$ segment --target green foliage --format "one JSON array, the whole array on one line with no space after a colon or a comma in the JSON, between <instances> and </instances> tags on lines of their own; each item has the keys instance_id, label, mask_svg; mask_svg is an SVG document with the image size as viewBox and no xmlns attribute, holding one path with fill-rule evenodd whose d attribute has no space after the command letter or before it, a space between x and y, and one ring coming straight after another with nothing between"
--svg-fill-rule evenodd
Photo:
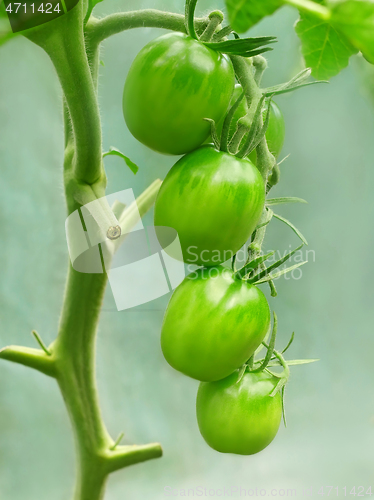
<instances>
[{"instance_id":1,"label":"green foliage","mask_svg":"<svg viewBox=\"0 0 374 500\"><path fill-rule=\"evenodd\" d=\"M332 9L332 22L351 42L356 48L362 52L364 56L370 63L374 64L374 1L349 0L335 4Z\"/></svg>"},{"instance_id":2,"label":"green foliage","mask_svg":"<svg viewBox=\"0 0 374 500\"><path fill-rule=\"evenodd\" d=\"M5 6L2 0L0 0L0 46L15 36L12 31L11 28L5 8Z\"/></svg>"},{"instance_id":3,"label":"green foliage","mask_svg":"<svg viewBox=\"0 0 374 500\"><path fill-rule=\"evenodd\" d=\"M300 19L294 28L301 41L303 54L307 66L312 69L312 74L315 78L328 79L336 75L348 65L350 57L360 51L368 61L374 64L374 2L370 0L342 0L329 3L323 0L225 0L231 23L233 29L243 33L266 16L272 14L285 3L300 9Z\"/></svg>"},{"instance_id":4,"label":"green foliage","mask_svg":"<svg viewBox=\"0 0 374 500\"><path fill-rule=\"evenodd\" d=\"M233 29L238 32L242 33L248 30L252 26L258 22L264 17L273 14L278 8L282 6L282 0L226 0L226 5L229 15L230 22Z\"/></svg>"},{"instance_id":5,"label":"green foliage","mask_svg":"<svg viewBox=\"0 0 374 500\"><path fill-rule=\"evenodd\" d=\"M126 164L135 175L138 172L139 168L136 164L131 161L130 159L117 149L113 147L110 147L109 151L104 153L103 152L103 157L110 156L118 156L124 160Z\"/></svg>"},{"instance_id":6,"label":"green foliage","mask_svg":"<svg viewBox=\"0 0 374 500\"><path fill-rule=\"evenodd\" d=\"M312 75L317 78L327 79L338 74L343 69L348 65L350 57L357 52L346 36L333 27L329 22L323 22L313 14L306 12L302 12L299 20L295 27L296 32L300 39L302 44L302 52L307 66L312 68Z\"/></svg>"}]
</instances>

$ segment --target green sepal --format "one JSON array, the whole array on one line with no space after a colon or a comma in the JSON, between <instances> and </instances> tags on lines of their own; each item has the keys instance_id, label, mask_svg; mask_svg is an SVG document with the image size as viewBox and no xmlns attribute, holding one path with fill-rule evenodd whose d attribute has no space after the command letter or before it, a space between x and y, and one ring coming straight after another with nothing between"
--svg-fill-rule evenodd
<instances>
[{"instance_id":1,"label":"green sepal","mask_svg":"<svg viewBox=\"0 0 374 500\"><path fill-rule=\"evenodd\" d=\"M306 68L293 77L291 80L285 83L263 89L262 90L263 95L269 97L272 95L279 95L283 94L305 87L316 84L323 83L329 83L328 81L322 80L318 80L310 82L305 81L310 77L311 73L311 68Z\"/></svg>"},{"instance_id":2,"label":"green sepal","mask_svg":"<svg viewBox=\"0 0 374 500\"><path fill-rule=\"evenodd\" d=\"M264 262L270 257L275 254L275 250L268 253L268 254L260 256L251 261L240 269L240 270L235 273L235 278L237 278L241 279L252 271L258 268L260 264Z\"/></svg>"},{"instance_id":3,"label":"green sepal","mask_svg":"<svg viewBox=\"0 0 374 500\"><path fill-rule=\"evenodd\" d=\"M211 137L213 141L215 147L218 151L220 148L220 141L218 137L216 128L216 124L214 120L209 118L204 118L204 120L210 123L211 127Z\"/></svg>"},{"instance_id":4,"label":"green sepal","mask_svg":"<svg viewBox=\"0 0 374 500\"><path fill-rule=\"evenodd\" d=\"M283 354L289 349L293 342L294 341L295 333L293 332L289 341L285 348L282 350L281 354Z\"/></svg>"},{"instance_id":5,"label":"green sepal","mask_svg":"<svg viewBox=\"0 0 374 500\"><path fill-rule=\"evenodd\" d=\"M309 203L305 200L297 197L281 197L277 198L271 198L266 200L266 206L271 206L284 204L299 203L303 203L305 204Z\"/></svg>"},{"instance_id":6,"label":"green sepal","mask_svg":"<svg viewBox=\"0 0 374 500\"><path fill-rule=\"evenodd\" d=\"M287 360L287 365L291 366L295 366L299 365L308 364L315 362L320 361L320 359L299 359L295 360ZM274 367L279 366L282 364L277 360L273 360L275 361L270 361L267 366L270 367Z\"/></svg>"},{"instance_id":7,"label":"green sepal","mask_svg":"<svg viewBox=\"0 0 374 500\"><path fill-rule=\"evenodd\" d=\"M220 147L223 152L228 152L228 148L230 131L230 127L234 116L241 103L245 96L243 91L239 97L231 107L226 116L224 120L222 129L221 138L221 142Z\"/></svg>"},{"instance_id":8,"label":"green sepal","mask_svg":"<svg viewBox=\"0 0 374 500\"><path fill-rule=\"evenodd\" d=\"M122 158L133 173L136 174L140 168L134 163L126 156L117 149L113 147L110 147L109 151L104 153L103 154L103 158L107 156L118 156Z\"/></svg>"},{"instance_id":9,"label":"green sepal","mask_svg":"<svg viewBox=\"0 0 374 500\"><path fill-rule=\"evenodd\" d=\"M233 31L231 26L229 25L228 25L213 35L213 42L220 42L224 37L229 36L232 32Z\"/></svg>"},{"instance_id":10,"label":"green sepal","mask_svg":"<svg viewBox=\"0 0 374 500\"><path fill-rule=\"evenodd\" d=\"M274 280L303 265L307 263L309 261L304 261L288 268L282 270L274 274L272 274L266 277L254 282L251 281L251 283L255 284L255 285L267 282L271 280Z\"/></svg>"},{"instance_id":11,"label":"green sepal","mask_svg":"<svg viewBox=\"0 0 374 500\"><path fill-rule=\"evenodd\" d=\"M267 88L262 90L263 94L267 97L273 96L276 95L280 95L288 93L301 88L307 87L313 85L324 83L329 83L329 81L325 80L315 80L317 81L308 82L303 84L295 85L291 87L284 88L283 89L281 85Z\"/></svg>"},{"instance_id":12,"label":"green sepal","mask_svg":"<svg viewBox=\"0 0 374 500\"><path fill-rule=\"evenodd\" d=\"M267 352L260 366L253 370L250 371L254 372L258 372L262 371L268 366L271 359L273 355L275 346L276 338L278 327L278 322L276 313L273 310L273 316L274 320L272 332L270 341L267 350Z\"/></svg>"},{"instance_id":13,"label":"green sepal","mask_svg":"<svg viewBox=\"0 0 374 500\"><path fill-rule=\"evenodd\" d=\"M274 217L281 221L291 228L295 233L301 240L305 245L309 245L307 241L300 231L288 220L283 217L273 213L273 217Z\"/></svg>"},{"instance_id":14,"label":"green sepal","mask_svg":"<svg viewBox=\"0 0 374 500\"><path fill-rule=\"evenodd\" d=\"M265 276L269 276L269 274L272 270L276 269L288 260L293 255L299 250L303 247L303 244L298 247L290 252L273 264L256 275L248 279L247 281L251 283L257 283L262 282L262 281ZM274 275L273 278L269 278L274 279ZM266 281L268 281L267 278Z\"/></svg>"},{"instance_id":15,"label":"green sepal","mask_svg":"<svg viewBox=\"0 0 374 500\"><path fill-rule=\"evenodd\" d=\"M265 100L265 96L262 96L257 106L249 132L247 137L243 146L236 155L239 158L243 158L251 152L253 148L252 147L254 143L259 132L260 125L260 121L262 117L263 104ZM246 116L239 120L239 124L242 120L243 122L247 119Z\"/></svg>"},{"instance_id":16,"label":"green sepal","mask_svg":"<svg viewBox=\"0 0 374 500\"><path fill-rule=\"evenodd\" d=\"M277 41L276 37L268 36L270 37L257 37L240 39L230 40L218 42L203 42L206 46L212 49L222 53L234 55L238 55L244 57L251 57L274 49L264 46Z\"/></svg>"}]
</instances>

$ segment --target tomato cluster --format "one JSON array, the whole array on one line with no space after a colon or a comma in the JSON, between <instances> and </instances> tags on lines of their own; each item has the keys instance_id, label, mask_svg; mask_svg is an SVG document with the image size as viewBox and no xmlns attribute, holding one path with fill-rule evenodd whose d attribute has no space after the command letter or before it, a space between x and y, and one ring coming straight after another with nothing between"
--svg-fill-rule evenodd
<instances>
[{"instance_id":1,"label":"tomato cluster","mask_svg":"<svg viewBox=\"0 0 374 500\"><path fill-rule=\"evenodd\" d=\"M166 226L177 230L185 263L203 266L186 277L173 293L166 311L162 327L161 340L162 351L169 364L177 370L201 382L197 399L197 417L201 434L209 445L217 451L242 454L257 453L267 446L276 435L281 418L282 406L280 392L271 395L278 380L268 372L240 371L263 341L270 328L270 309L266 298L258 287L238 277L236 273L222 264L234 256L253 234L264 210L265 198L265 183L256 165L256 152L248 158L241 158L207 143L212 132L208 120L216 122L219 135L230 103L235 102L242 91L240 86L235 84L235 74L229 58L185 34L169 34L158 38L144 47L137 56L128 74L123 95L124 116L129 129L138 140L150 148L164 154L183 155L166 175L155 204L155 226ZM284 121L278 107L272 104L266 138L271 152L277 157L282 147L284 138ZM230 133L235 134L236 122L249 111L244 99L235 114Z\"/></svg>"}]
</instances>

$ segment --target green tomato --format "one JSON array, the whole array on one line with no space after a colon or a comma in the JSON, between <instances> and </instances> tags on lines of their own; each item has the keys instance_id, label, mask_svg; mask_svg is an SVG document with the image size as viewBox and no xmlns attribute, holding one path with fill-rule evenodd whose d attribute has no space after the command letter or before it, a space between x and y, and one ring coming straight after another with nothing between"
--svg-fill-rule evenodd
<instances>
[{"instance_id":1,"label":"green tomato","mask_svg":"<svg viewBox=\"0 0 374 500\"><path fill-rule=\"evenodd\" d=\"M224 453L231 453L243 455L251 455L259 452L268 446L274 439L278 431L282 415L282 403L280 391L273 396L269 396L279 380L267 372L254 373L246 372L240 381L239 370L228 377L217 382L201 383L199 387L197 398L197 418L200 431L207 444L217 451Z\"/></svg>"},{"instance_id":2,"label":"green tomato","mask_svg":"<svg viewBox=\"0 0 374 500\"><path fill-rule=\"evenodd\" d=\"M261 290L255 286L235 278L232 271L222 266L214 268L201 268L188 275L173 293L167 308L162 326L161 345L165 358L172 367L186 375L201 381L212 381L222 379L232 373L249 359L265 337L270 325L270 313L267 301Z\"/></svg>"},{"instance_id":3,"label":"green tomato","mask_svg":"<svg viewBox=\"0 0 374 500\"><path fill-rule=\"evenodd\" d=\"M270 115L269 122L266 134L266 138L270 152L277 158L282 150L285 138L285 124L283 116L278 106L272 100L270 107ZM237 121L242 117L245 116L248 110L247 101L243 99L235 113L230 128L230 137L235 133ZM242 93L242 87L238 83L235 88L231 103L231 105L235 103ZM217 124L217 132L219 138L222 135L223 119ZM250 154L249 158L256 164L257 155L255 150ZM264 120L266 117L266 111L264 111L263 116ZM245 144L243 140L242 145Z\"/></svg>"},{"instance_id":4,"label":"green tomato","mask_svg":"<svg viewBox=\"0 0 374 500\"><path fill-rule=\"evenodd\" d=\"M129 130L138 140L150 148L165 154L181 155L196 149L206 140L210 132L210 123L203 119L209 118L218 122L227 110L233 92L235 80L234 71L231 63L227 57L207 47L202 43L182 33L172 33L160 37L152 41L141 50L132 64L125 83L123 98L123 112Z\"/></svg>"},{"instance_id":5,"label":"green tomato","mask_svg":"<svg viewBox=\"0 0 374 500\"><path fill-rule=\"evenodd\" d=\"M161 187L155 203L155 226L166 226L177 230L183 253L183 260L187 263L208 266L217 265L231 258L245 243L254 230L263 211L265 199L265 188L263 180L257 168L247 159L239 159L229 154L215 150L212 146L204 146L180 159L170 170Z\"/></svg>"}]
</instances>

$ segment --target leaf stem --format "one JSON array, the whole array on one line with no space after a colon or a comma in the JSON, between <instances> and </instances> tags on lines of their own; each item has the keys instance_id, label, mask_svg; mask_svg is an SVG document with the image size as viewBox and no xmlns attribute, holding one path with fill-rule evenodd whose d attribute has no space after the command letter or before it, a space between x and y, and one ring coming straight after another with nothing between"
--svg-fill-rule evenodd
<instances>
[{"instance_id":1,"label":"leaf stem","mask_svg":"<svg viewBox=\"0 0 374 500\"><path fill-rule=\"evenodd\" d=\"M42 350L32 348L17 346L9 346L0 350L0 359L8 360L37 370L46 375L52 377L56 377L55 361L54 357L49 354L47 354Z\"/></svg>"}]
</instances>

